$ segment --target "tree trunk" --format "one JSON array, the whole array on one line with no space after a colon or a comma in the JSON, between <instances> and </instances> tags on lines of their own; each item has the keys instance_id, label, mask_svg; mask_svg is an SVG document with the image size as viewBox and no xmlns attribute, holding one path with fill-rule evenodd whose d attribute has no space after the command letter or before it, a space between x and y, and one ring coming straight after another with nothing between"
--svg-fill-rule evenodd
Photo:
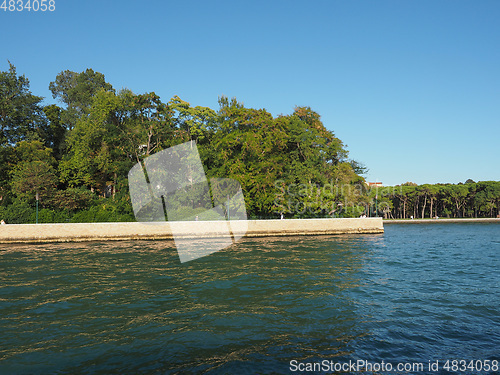
<instances>
[{"instance_id":1,"label":"tree trunk","mask_svg":"<svg viewBox=\"0 0 500 375\"><path fill-rule=\"evenodd\" d=\"M427 201L427 195L425 195L424 204L423 203L422 214L422 219L424 219L425 210Z\"/></svg>"},{"instance_id":2,"label":"tree trunk","mask_svg":"<svg viewBox=\"0 0 500 375\"><path fill-rule=\"evenodd\" d=\"M114 201L115 198L116 190L117 178L117 174L115 171L114 175L114 179L112 191L112 197Z\"/></svg>"}]
</instances>

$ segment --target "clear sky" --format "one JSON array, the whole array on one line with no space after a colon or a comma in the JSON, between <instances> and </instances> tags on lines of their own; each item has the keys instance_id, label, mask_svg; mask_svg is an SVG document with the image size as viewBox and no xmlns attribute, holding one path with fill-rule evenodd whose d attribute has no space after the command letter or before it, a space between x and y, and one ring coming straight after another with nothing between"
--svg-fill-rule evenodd
<instances>
[{"instance_id":1,"label":"clear sky","mask_svg":"<svg viewBox=\"0 0 500 375\"><path fill-rule=\"evenodd\" d=\"M139 1L55 0L55 12L0 11L0 70L8 70L8 59L30 80L32 93L46 97L46 103L55 103L47 86L63 70L82 71L88 68L101 72L116 89L126 87L137 93L156 92L166 103L174 94L191 103L216 109L219 95L235 97L249 107L266 109L274 115L291 113L296 105L309 106L320 114L326 127L347 144L350 157L363 163L370 169L366 179L390 185L411 181L418 183L458 183L467 180L500 180L500 0L448 0L366 1L362 0L326 1L255 1Z\"/></svg>"}]
</instances>

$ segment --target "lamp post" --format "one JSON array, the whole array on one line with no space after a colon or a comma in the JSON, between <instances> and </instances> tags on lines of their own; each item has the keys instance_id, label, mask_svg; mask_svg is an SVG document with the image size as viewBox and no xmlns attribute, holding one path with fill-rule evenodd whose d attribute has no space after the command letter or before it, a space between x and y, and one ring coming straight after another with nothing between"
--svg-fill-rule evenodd
<instances>
[{"instance_id":1,"label":"lamp post","mask_svg":"<svg viewBox=\"0 0 500 375\"><path fill-rule=\"evenodd\" d=\"M38 224L38 208L39 198L39 194L37 190L36 195L36 224Z\"/></svg>"}]
</instances>

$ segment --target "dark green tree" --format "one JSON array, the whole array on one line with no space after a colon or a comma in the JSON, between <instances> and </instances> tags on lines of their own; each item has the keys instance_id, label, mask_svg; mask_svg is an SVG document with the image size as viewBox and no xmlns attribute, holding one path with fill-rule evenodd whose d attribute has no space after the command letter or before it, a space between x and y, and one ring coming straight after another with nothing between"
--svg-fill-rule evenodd
<instances>
[{"instance_id":1,"label":"dark green tree","mask_svg":"<svg viewBox=\"0 0 500 375\"><path fill-rule=\"evenodd\" d=\"M29 89L29 81L24 75L18 76L15 67L9 61L9 70L0 72L0 146L14 145L18 142L25 139L46 125L41 102L43 98L38 96L33 95Z\"/></svg>"},{"instance_id":2,"label":"dark green tree","mask_svg":"<svg viewBox=\"0 0 500 375\"><path fill-rule=\"evenodd\" d=\"M103 73L95 72L91 69L87 69L80 73L66 70L57 75L55 80L49 84L49 89L51 90L53 97L58 99L67 106L62 112L61 117L62 122L70 131L74 127L76 123L86 112L91 105L94 95L101 89L108 91L114 92L112 85L106 82Z\"/></svg>"},{"instance_id":3,"label":"dark green tree","mask_svg":"<svg viewBox=\"0 0 500 375\"><path fill-rule=\"evenodd\" d=\"M171 112L155 93L136 95L127 90L122 92L118 95L110 91L101 90L95 95L91 106L88 110L88 115L81 117L68 137L69 152L59 165L62 180L71 187L85 186L93 190L99 190L103 195L107 186L111 187L113 196L119 178L126 178L129 168L135 163L139 162L144 158L173 144L174 132L170 120Z\"/></svg>"},{"instance_id":4,"label":"dark green tree","mask_svg":"<svg viewBox=\"0 0 500 375\"><path fill-rule=\"evenodd\" d=\"M0 198L2 202L8 202L7 198L10 193L11 185L10 177L16 161L15 146L21 141L29 139L37 139L43 133L46 123L41 104L42 97L33 95L29 89L29 81L24 75L18 76L15 66L9 62L9 71L0 71Z\"/></svg>"},{"instance_id":5,"label":"dark green tree","mask_svg":"<svg viewBox=\"0 0 500 375\"><path fill-rule=\"evenodd\" d=\"M65 138L67 130L66 129L62 122L61 116L62 114L62 109L54 104L44 106L43 110L48 121L48 125L42 137L44 140L46 145L52 149L57 160L60 160L65 151Z\"/></svg>"},{"instance_id":6,"label":"dark green tree","mask_svg":"<svg viewBox=\"0 0 500 375\"><path fill-rule=\"evenodd\" d=\"M45 207L51 205L53 199L55 195L58 180L57 178L55 169L48 163L44 161L28 161L20 164L14 169L12 179L12 189L19 199L26 202L33 202L37 193L38 193L41 204Z\"/></svg>"},{"instance_id":7,"label":"dark green tree","mask_svg":"<svg viewBox=\"0 0 500 375\"><path fill-rule=\"evenodd\" d=\"M30 203L34 201L37 193L38 193L42 206L46 207L50 206L54 198L56 192L58 181L57 174L55 169L56 161L52 154L52 149L45 147L42 141L38 140L22 141L18 143L14 150L15 164L11 173L11 184L13 193L23 202Z\"/></svg>"}]
</instances>

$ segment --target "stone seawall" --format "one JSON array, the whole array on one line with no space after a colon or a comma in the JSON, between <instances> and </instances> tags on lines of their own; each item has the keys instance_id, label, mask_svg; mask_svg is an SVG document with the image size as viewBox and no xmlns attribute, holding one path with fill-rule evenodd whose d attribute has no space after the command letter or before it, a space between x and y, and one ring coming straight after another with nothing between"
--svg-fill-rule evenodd
<instances>
[{"instance_id":1,"label":"stone seawall","mask_svg":"<svg viewBox=\"0 0 500 375\"><path fill-rule=\"evenodd\" d=\"M160 223L150 223L129 222L125 223L75 223L53 224L9 224L0 226L0 243L26 243L49 242L91 241L99 240L164 239L173 239L172 228L170 222ZM246 237L301 235L317 235L363 233L380 233L384 232L382 218L347 218L345 219L301 219L279 220L254 220L230 222L234 236L241 235L246 231ZM175 227L176 234L186 238L194 237L201 238L196 233L204 232L205 237L210 238L222 236L216 228L220 228L220 222L192 221L194 222L176 222L171 224Z\"/></svg>"}]
</instances>

